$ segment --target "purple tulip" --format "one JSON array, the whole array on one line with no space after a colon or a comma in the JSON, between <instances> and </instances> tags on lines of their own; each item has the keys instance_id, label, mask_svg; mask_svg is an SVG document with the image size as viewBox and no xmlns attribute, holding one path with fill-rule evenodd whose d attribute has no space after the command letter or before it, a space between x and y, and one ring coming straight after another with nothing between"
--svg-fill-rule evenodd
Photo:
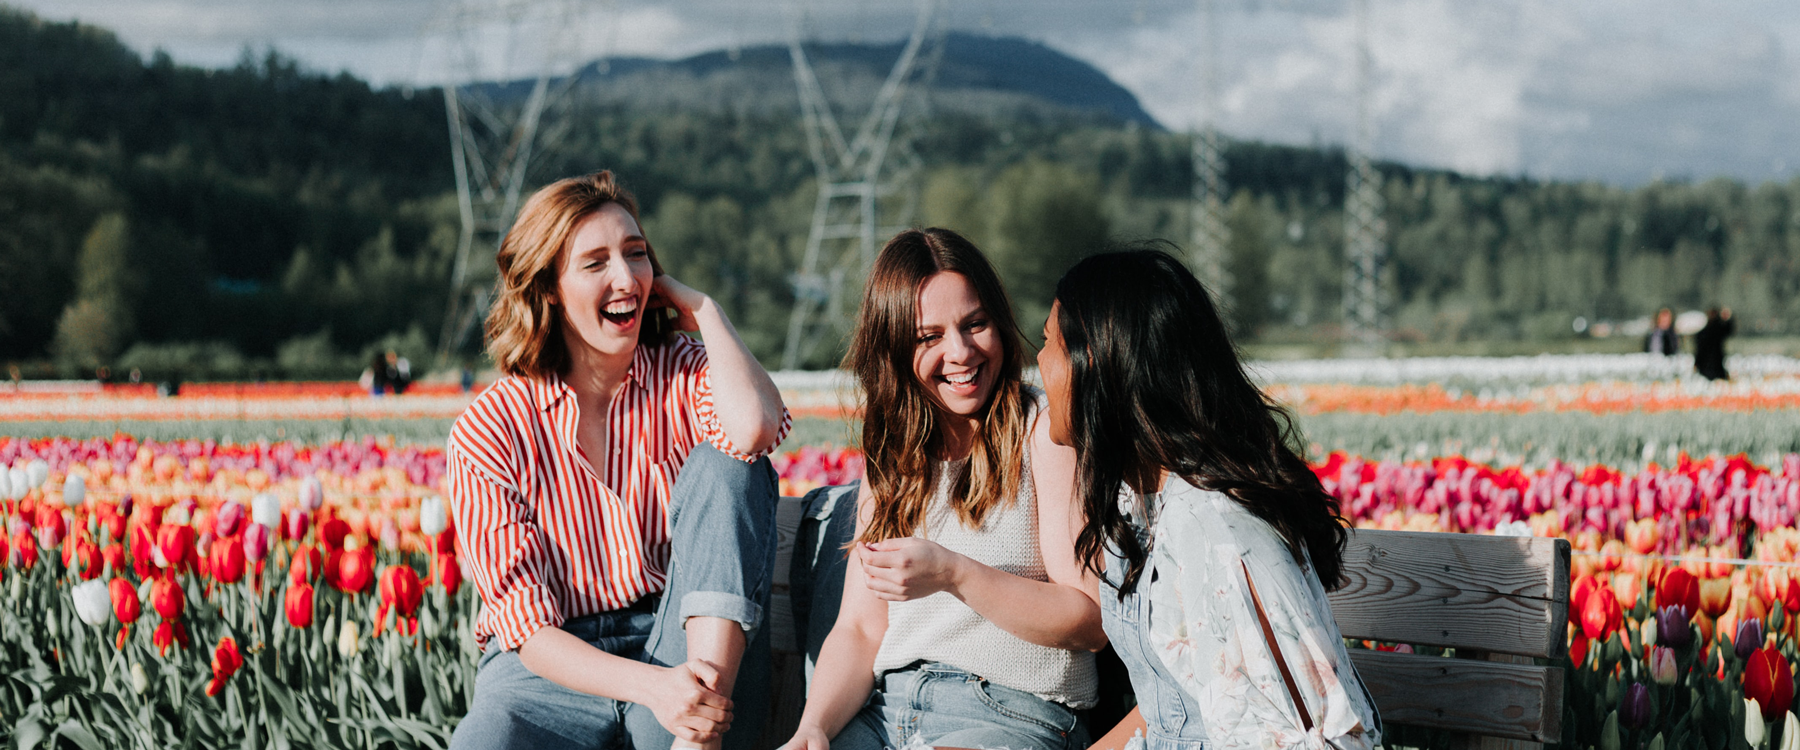
<instances>
[{"instance_id":1,"label":"purple tulip","mask_svg":"<svg viewBox=\"0 0 1800 750\"><path fill-rule=\"evenodd\" d=\"M220 536L227 537L235 535L241 526L245 515L245 509L242 504L234 500L228 500L220 506L215 522L215 528Z\"/></svg>"},{"instance_id":2,"label":"purple tulip","mask_svg":"<svg viewBox=\"0 0 1800 750\"><path fill-rule=\"evenodd\" d=\"M118 504L118 515L129 518L135 506L134 497L130 494L125 494Z\"/></svg>"},{"instance_id":3,"label":"purple tulip","mask_svg":"<svg viewBox=\"0 0 1800 750\"><path fill-rule=\"evenodd\" d=\"M1671 648L1682 648L1692 643L1693 635L1690 623L1690 617L1685 605L1671 605L1657 610L1656 617L1658 626L1657 642Z\"/></svg>"},{"instance_id":4,"label":"purple tulip","mask_svg":"<svg viewBox=\"0 0 1800 750\"><path fill-rule=\"evenodd\" d=\"M271 533L268 527L261 524L251 524L244 534L243 544L246 558L251 562L261 561L267 556L271 542Z\"/></svg>"},{"instance_id":5,"label":"purple tulip","mask_svg":"<svg viewBox=\"0 0 1800 750\"><path fill-rule=\"evenodd\" d=\"M1750 654L1763 646L1764 640L1763 624L1760 618L1743 618L1739 621L1734 642L1734 651L1741 660L1747 660Z\"/></svg>"},{"instance_id":6,"label":"purple tulip","mask_svg":"<svg viewBox=\"0 0 1800 750\"><path fill-rule=\"evenodd\" d=\"M1629 728L1634 730L1643 726L1649 721L1653 708L1650 694L1648 688L1643 683L1635 682L1628 687L1618 710L1620 721Z\"/></svg>"}]
</instances>

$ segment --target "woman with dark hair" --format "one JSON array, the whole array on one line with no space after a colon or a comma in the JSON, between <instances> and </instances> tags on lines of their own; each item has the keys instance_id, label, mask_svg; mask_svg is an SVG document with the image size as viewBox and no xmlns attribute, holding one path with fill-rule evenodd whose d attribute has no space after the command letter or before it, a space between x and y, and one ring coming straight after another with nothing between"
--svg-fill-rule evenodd
<instances>
[{"instance_id":1,"label":"woman with dark hair","mask_svg":"<svg viewBox=\"0 0 1800 750\"><path fill-rule=\"evenodd\" d=\"M1380 742L1379 719L1345 651L1324 593L1339 584L1345 529L1334 502L1292 447L1297 438L1289 416L1248 380L1211 300L1196 278L1166 251L1139 250L1090 256L1060 279L1038 361L1049 398L1052 439L1077 451L1076 494L1087 520L1076 541L1076 554L1100 579L1098 594L1108 636L1132 675L1148 750L1199 748L1372 748Z\"/></svg>"},{"instance_id":2,"label":"woman with dark hair","mask_svg":"<svg viewBox=\"0 0 1800 750\"><path fill-rule=\"evenodd\" d=\"M638 222L636 200L605 171L554 182L528 199L498 252L498 292L487 320L488 352L506 377L481 394L456 421L448 441L446 481L462 558L482 598L473 633L482 649L471 706L451 739L456 750L551 747L594 748L746 747L756 739L768 696L767 608L774 561L776 485L766 454L780 442L790 423L777 390L713 300L665 274Z\"/></svg>"},{"instance_id":3,"label":"woman with dark hair","mask_svg":"<svg viewBox=\"0 0 1800 750\"><path fill-rule=\"evenodd\" d=\"M1086 731L1074 710L1095 704L1094 651L1105 644L1092 582L1073 554L1077 524L1071 502L1074 452L1052 443L1036 391L1022 382L1023 348L1007 296L990 264L971 243L948 229L903 232L888 242L873 265L846 366L863 386L865 471L839 613L819 655L804 715L786 750L880 750L922 742L935 746L1068 750L1086 747Z\"/></svg>"}]
</instances>

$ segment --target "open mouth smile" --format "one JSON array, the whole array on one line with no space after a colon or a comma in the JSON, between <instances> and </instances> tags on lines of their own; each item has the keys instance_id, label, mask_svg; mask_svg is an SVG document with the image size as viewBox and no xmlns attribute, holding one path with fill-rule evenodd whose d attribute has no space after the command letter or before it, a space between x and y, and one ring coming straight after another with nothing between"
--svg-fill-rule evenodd
<instances>
[{"instance_id":1,"label":"open mouth smile","mask_svg":"<svg viewBox=\"0 0 1800 750\"><path fill-rule=\"evenodd\" d=\"M607 321L619 327L629 327L635 323L639 309L639 301L634 297L613 302L606 305L600 310L600 316Z\"/></svg>"}]
</instances>

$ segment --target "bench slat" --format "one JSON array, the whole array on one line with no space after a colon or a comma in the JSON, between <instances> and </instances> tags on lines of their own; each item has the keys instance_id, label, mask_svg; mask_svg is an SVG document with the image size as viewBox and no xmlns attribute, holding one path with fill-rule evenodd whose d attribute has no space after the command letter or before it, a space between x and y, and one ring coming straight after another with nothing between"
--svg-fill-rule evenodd
<instances>
[{"instance_id":1,"label":"bench slat","mask_svg":"<svg viewBox=\"0 0 1800 750\"><path fill-rule=\"evenodd\" d=\"M1362 680L1372 694L1383 722L1546 743L1560 741L1563 694L1563 672L1558 668L1353 649L1351 657Z\"/></svg>"},{"instance_id":2,"label":"bench slat","mask_svg":"<svg viewBox=\"0 0 1800 750\"><path fill-rule=\"evenodd\" d=\"M1365 530L1352 532L1343 560L1347 584L1329 595L1333 613L1342 633L1350 638L1469 649L1548 658L1560 656L1565 648L1570 545L1563 539Z\"/></svg>"}]
</instances>

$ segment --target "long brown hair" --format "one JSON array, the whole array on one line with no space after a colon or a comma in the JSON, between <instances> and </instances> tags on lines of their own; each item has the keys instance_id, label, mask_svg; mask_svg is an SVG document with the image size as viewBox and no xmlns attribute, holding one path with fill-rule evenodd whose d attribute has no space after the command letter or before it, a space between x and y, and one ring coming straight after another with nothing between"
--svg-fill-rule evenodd
<instances>
[{"instance_id":1,"label":"long brown hair","mask_svg":"<svg viewBox=\"0 0 1800 750\"><path fill-rule=\"evenodd\" d=\"M488 350L497 367L505 374L542 379L565 371L571 360L562 336L562 318L553 299L557 290L559 270L578 224L610 202L620 205L637 222L640 215L634 195L616 183L611 171L603 171L562 179L536 191L526 202L495 257L498 270L495 297L485 324ZM675 331L664 308L645 310L638 345L656 345L668 341ZM645 241L655 276L664 273L653 248Z\"/></svg>"},{"instance_id":2,"label":"long brown hair","mask_svg":"<svg viewBox=\"0 0 1800 750\"><path fill-rule=\"evenodd\" d=\"M943 445L937 407L912 370L918 344L919 296L922 285L937 273L959 273L970 283L1001 340L1003 353L967 471L961 474L951 492L959 518L967 527L978 528L992 507L1013 502L1018 492L1027 418L1021 380L1023 357L1021 340L1009 300L992 266L974 245L952 230L932 228L900 232L883 247L869 276L855 333L843 366L854 374L861 386L866 480L875 501L874 515L858 539L869 542L911 535L920 527L937 481L935 455Z\"/></svg>"}]
</instances>

